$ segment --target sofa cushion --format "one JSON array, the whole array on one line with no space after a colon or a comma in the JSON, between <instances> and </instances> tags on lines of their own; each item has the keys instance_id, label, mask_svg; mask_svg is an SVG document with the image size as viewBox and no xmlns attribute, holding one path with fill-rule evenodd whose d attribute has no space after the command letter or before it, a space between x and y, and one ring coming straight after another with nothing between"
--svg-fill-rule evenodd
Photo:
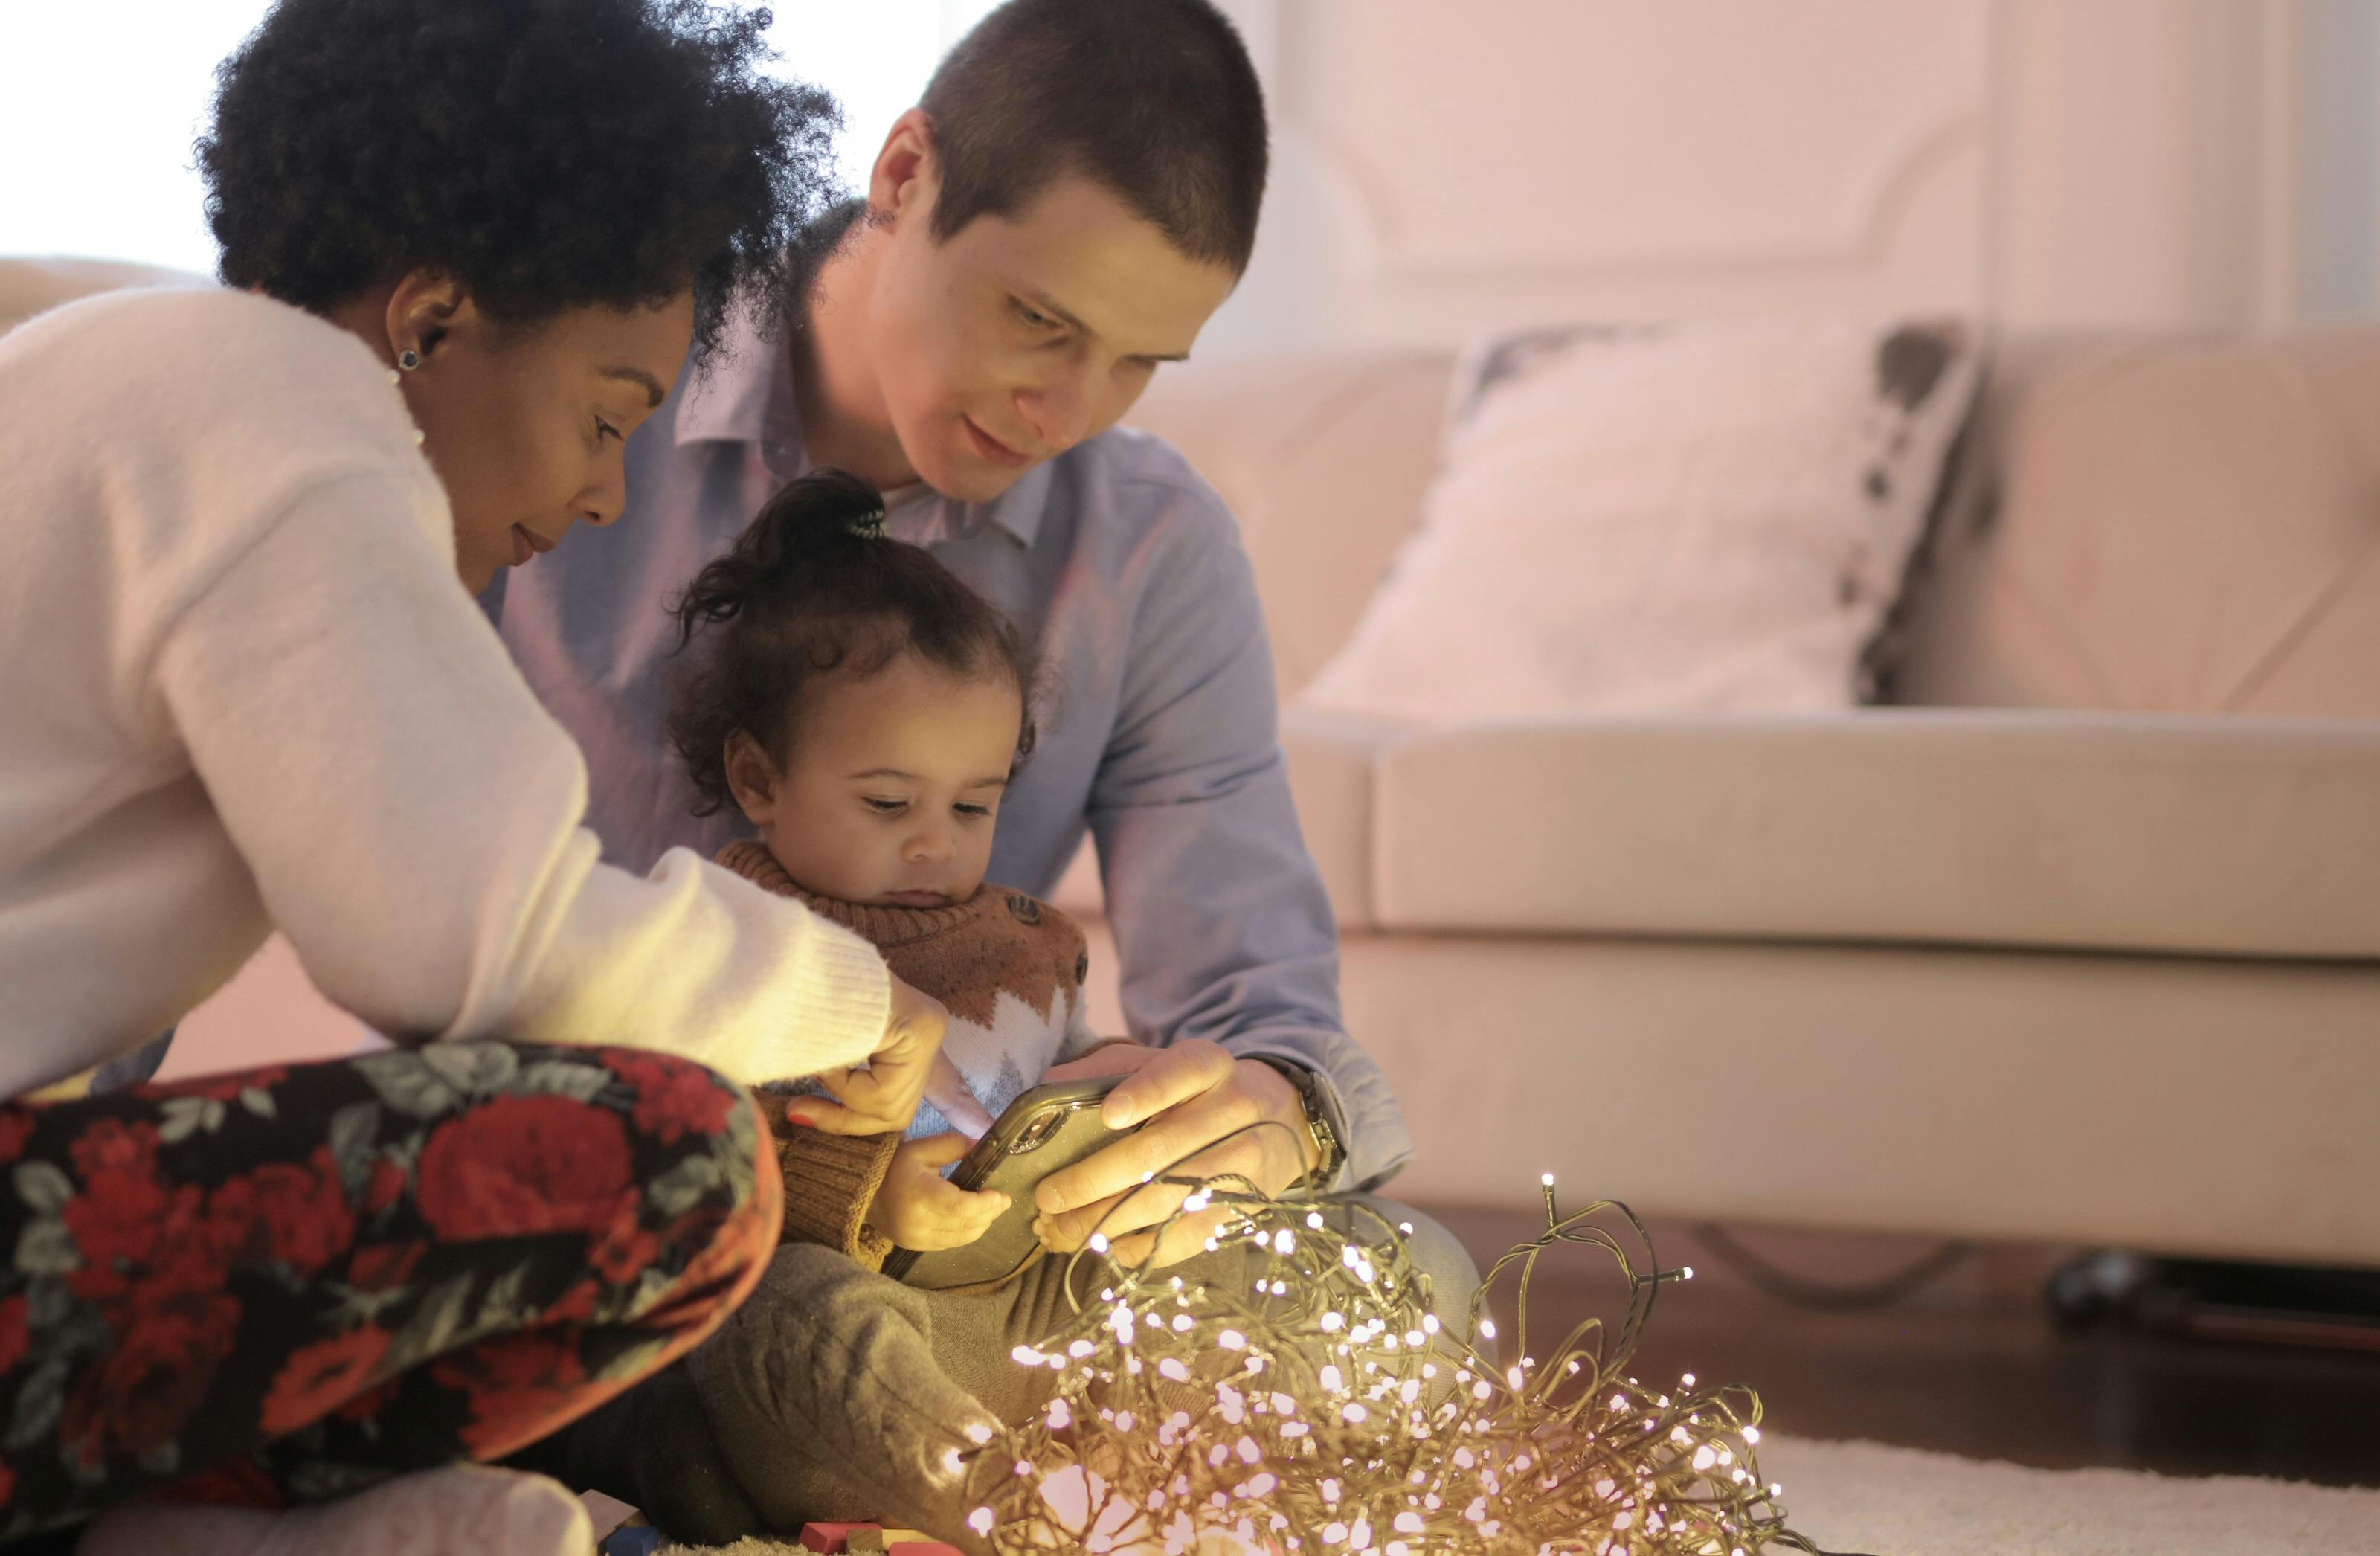
<instances>
[{"instance_id":1,"label":"sofa cushion","mask_svg":"<svg viewBox=\"0 0 2380 1556\"><path fill-rule=\"evenodd\" d=\"M1381 747L1401 735L1402 725L1359 716L1292 710L1283 716L1281 736L1303 836L1343 931L1372 927L1371 848L1375 756ZM1048 897L1054 906L1086 921L1104 917L1104 893L1094 845L1087 835Z\"/></svg>"},{"instance_id":2,"label":"sofa cushion","mask_svg":"<svg viewBox=\"0 0 2380 1556\"><path fill-rule=\"evenodd\" d=\"M2325 958L2380 958L2371 861L2380 856L2380 725L2325 722L1899 710L1802 718L1619 720L1443 727L1385 738L1375 760L1370 919L1385 930L1919 942Z\"/></svg>"},{"instance_id":3,"label":"sofa cushion","mask_svg":"<svg viewBox=\"0 0 2380 1556\"><path fill-rule=\"evenodd\" d=\"M2258 344L2102 340L2000 355L1982 459L1998 495L1946 525L1912 621L1913 650L1896 688L1901 700L1947 704L2289 715L2380 716L2380 326L2330 328Z\"/></svg>"},{"instance_id":4,"label":"sofa cushion","mask_svg":"<svg viewBox=\"0 0 2380 1556\"><path fill-rule=\"evenodd\" d=\"M1131 424L1167 438L1217 490L1237 517L1264 602L1279 689L1285 702L1338 650L1364 613L1399 548L1418 523L1422 498L1435 463L1453 359L1446 352L1372 349L1230 360L1161 373L1132 412Z\"/></svg>"},{"instance_id":5,"label":"sofa cushion","mask_svg":"<svg viewBox=\"0 0 2380 1556\"><path fill-rule=\"evenodd\" d=\"M1425 519L1346 645L1303 694L1318 706L1440 719L1686 711L1845 710L1858 701L1861 651L1882 626L1971 401L1978 358L1972 329L1954 322L1824 316L1623 327L1579 325L1488 337L1465 357Z\"/></svg>"},{"instance_id":6,"label":"sofa cushion","mask_svg":"<svg viewBox=\"0 0 2380 1556\"><path fill-rule=\"evenodd\" d=\"M1329 894L1342 931L1375 928L1373 865L1375 818L1375 761L1378 751L1402 735L1404 725L1363 715L1299 709L1283 715L1281 738L1303 835Z\"/></svg>"},{"instance_id":7,"label":"sofa cushion","mask_svg":"<svg viewBox=\"0 0 2380 1556\"><path fill-rule=\"evenodd\" d=\"M80 298L126 287L143 286L201 287L214 285L208 278L188 272L120 261L53 257L0 258L0 334L32 316Z\"/></svg>"}]
</instances>

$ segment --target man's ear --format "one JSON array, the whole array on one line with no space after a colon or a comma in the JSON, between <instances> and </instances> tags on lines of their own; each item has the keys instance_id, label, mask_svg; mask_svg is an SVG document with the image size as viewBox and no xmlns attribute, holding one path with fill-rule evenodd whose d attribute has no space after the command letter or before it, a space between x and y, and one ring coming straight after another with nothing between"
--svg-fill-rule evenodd
<instances>
[{"instance_id":1,"label":"man's ear","mask_svg":"<svg viewBox=\"0 0 2380 1556\"><path fill-rule=\"evenodd\" d=\"M730 735L724 747L724 768L729 788L745 817L757 828L765 828L771 822L783 777L767 753L750 735L740 730Z\"/></svg>"},{"instance_id":2,"label":"man's ear","mask_svg":"<svg viewBox=\"0 0 2380 1556\"><path fill-rule=\"evenodd\" d=\"M922 108L913 107L900 116L888 133L871 170L868 197L871 220L882 223L921 219L923 213L930 211L940 182L939 158L933 122Z\"/></svg>"},{"instance_id":3,"label":"man's ear","mask_svg":"<svg viewBox=\"0 0 2380 1556\"><path fill-rule=\"evenodd\" d=\"M403 366L404 354L409 350L418 355L417 366L427 365L443 346L458 334L467 334L478 332L484 323L468 287L450 274L431 270L417 270L404 276L392 290L383 314L391 358Z\"/></svg>"}]
</instances>

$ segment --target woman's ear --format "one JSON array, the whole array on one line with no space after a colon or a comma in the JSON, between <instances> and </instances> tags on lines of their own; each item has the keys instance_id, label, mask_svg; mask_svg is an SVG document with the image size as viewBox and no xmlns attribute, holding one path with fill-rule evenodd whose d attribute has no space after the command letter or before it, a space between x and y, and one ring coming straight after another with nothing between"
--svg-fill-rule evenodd
<instances>
[{"instance_id":1,"label":"woman's ear","mask_svg":"<svg viewBox=\"0 0 2380 1556\"><path fill-rule=\"evenodd\" d=\"M391 358L408 371L425 363L458 330L476 330L480 320L468 289L452 276L436 271L416 270L401 279L391 292L384 312ZM407 367L407 353L413 352L412 367Z\"/></svg>"},{"instance_id":2,"label":"woman's ear","mask_svg":"<svg viewBox=\"0 0 2380 1556\"><path fill-rule=\"evenodd\" d=\"M753 737L740 729L729 736L723 750L724 769L728 785L745 818L756 827L764 830L772 822L783 778L772 760Z\"/></svg>"}]
</instances>

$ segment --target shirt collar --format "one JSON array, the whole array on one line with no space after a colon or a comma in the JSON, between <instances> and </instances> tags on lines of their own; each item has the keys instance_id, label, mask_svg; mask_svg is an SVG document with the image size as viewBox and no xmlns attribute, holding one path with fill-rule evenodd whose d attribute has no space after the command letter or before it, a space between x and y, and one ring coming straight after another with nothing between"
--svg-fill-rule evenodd
<instances>
[{"instance_id":1,"label":"shirt collar","mask_svg":"<svg viewBox=\"0 0 2380 1556\"><path fill-rule=\"evenodd\" d=\"M674 432L676 444L708 441L761 444L768 434L771 407L781 401L789 412L792 401L791 359L783 330L766 335L751 309L732 310L710 360L700 371L690 364L681 374Z\"/></svg>"},{"instance_id":2,"label":"shirt collar","mask_svg":"<svg viewBox=\"0 0 2380 1556\"><path fill-rule=\"evenodd\" d=\"M674 443L725 442L756 445L771 468L798 474L808 468L795 408L790 353L782 331L769 336L747 310L733 311L705 371L688 368L681 376L679 404L674 425ZM918 508L929 538L956 538L989 521L1029 549L1035 544L1050 497L1053 477L1050 460L1027 469L1001 497L983 504L960 503L938 494Z\"/></svg>"}]
</instances>

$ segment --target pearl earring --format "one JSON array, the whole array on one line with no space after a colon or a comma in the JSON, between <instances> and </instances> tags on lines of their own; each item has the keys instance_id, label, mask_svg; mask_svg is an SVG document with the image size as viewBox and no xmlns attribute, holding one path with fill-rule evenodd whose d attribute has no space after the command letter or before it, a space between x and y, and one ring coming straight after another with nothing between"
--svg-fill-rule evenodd
<instances>
[{"instance_id":1,"label":"pearl earring","mask_svg":"<svg viewBox=\"0 0 2380 1556\"><path fill-rule=\"evenodd\" d=\"M422 359L419 352L408 346L398 354L397 360L399 368L407 371L411 371L420 367Z\"/></svg>"}]
</instances>

